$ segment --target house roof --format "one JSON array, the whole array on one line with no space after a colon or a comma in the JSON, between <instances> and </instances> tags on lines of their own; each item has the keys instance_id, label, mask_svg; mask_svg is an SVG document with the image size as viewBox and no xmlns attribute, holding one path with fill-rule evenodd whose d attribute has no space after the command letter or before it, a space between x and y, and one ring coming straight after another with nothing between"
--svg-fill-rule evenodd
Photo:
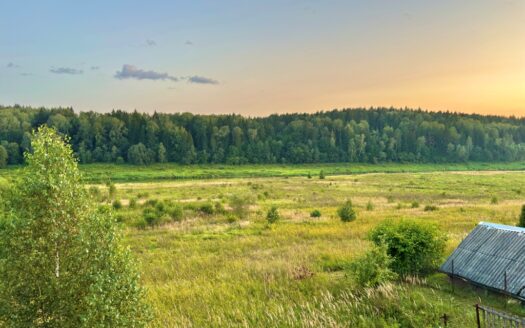
<instances>
[{"instance_id":1,"label":"house roof","mask_svg":"<svg viewBox=\"0 0 525 328\"><path fill-rule=\"evenodd\" d=\"M525 300L525 229L517 227L491 223L481 222L476 227L460 244L440 268L442 272L465 279L473 283L506 293L518 298Z\"/></svg>"}]
</instances>

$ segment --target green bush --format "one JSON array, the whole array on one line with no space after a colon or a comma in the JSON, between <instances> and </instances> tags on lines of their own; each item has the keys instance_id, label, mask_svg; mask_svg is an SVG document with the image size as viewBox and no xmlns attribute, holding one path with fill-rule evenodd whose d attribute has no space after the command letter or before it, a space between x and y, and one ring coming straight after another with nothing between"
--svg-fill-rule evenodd
<instances>
[{"instance_id":1,"label":"green bush","mask_svg":"<svg viewBox=\"0 0 525 328\"><path fill-rule=\"evenodd\" d=\"M280 215L276 206L272 206L268 211L266 217L269 224L275 223L276 222L280 219Z\"/></svg>"},{"instance_id":2,"label":"green bush","mask_svg":"<svg viewBox=\"0 0 525 328\"><path fill-rule=\"evenodd\" d=\"M423 274L428 273L435 269L439 264L445 247L446 237L439 231L435 225L409 220L405 220L397 222L390 220L386 220L371 231L369 238L377 245L384 245L387 250L387 254L392 257L391 269L395 272L402 276Z\"/></svg>"},{"instance_id":3,"label":"green bush","mask_svg":"<svg viewBox=\"0 0 525 328\"><path fill-rule=\"evenodd\" d=\"M325 179L325 174L323 170L321 170L319 174L319 179Z\"/></svg>"},{"instance_id":4,"label":"green bush","mask_svg":"<svg viewBox=\"0 0 525 328\"><path fill-rule=\"evenodd\" d=\"M371 201L370 199L367 203L366 208L367 211L372 211L374 209L374 205Z\"/></svg>"},{"instance_id":5,"label":"green bush","mask_svg":"<svg viewBox=\"0 0 525 328\"><path fill-rule=\"evenodd\" d=\"M221 202L216 202L214 205L214 207L215 213L222 214L224 214L226 212L224 206Z\"/></svg>"},{"instance_id":6,"label":"green bush","mask_svg":"<svg viewBox=\"0 0 525 328\"><path fill-rule=\"evenodd\" d=\"M411 204L411 208L418 208L420 206L418 201L413 201Z\"/></svg>"},{"instance_id":7,"label":"green bush","mask_svg":"<svg viewBox=\"0 0 525 328\"><path fill-rule=\"evenodd\" d=\"M525 204L524 204L521 209L521 213L519 219L518 226L520 227L524 227L525 229Z\"/></svg>"},{"instance_id":8,"label":"green bush","mask_svg":"<svg viewBox=\"0 0 525 328\"><path fill-rule=\"evenodd\" d=\"M337 212L340 219L344 222L348 222L352 221L356 219L356 214L353 208L352 203L349 199L344 205L339 208Z\"/></svg>"},{"instance_id":9,"label":"green bush","mask_svg":"<svg viewBox=\"0 0 525 328\"><path fill-rule=\"evenodd\" d=\"M437 211L438 209L438 207L434 205L427 205L424 207L424 211L428 212L429 211Z\"/></svg>"},{"instance_id":10,"label":"green bush","mask_svg":"<svg viewBox=\"0 0 525 328\"><path fill-rule=\"evenodd\" d=\"M213 215L215 211L214 208L214 206L210 203L206 203L202 205L201 205L199 209L200 212L207 215Z\"/></svg>"},{"instance_id":11,"label":"green bush","mask_svg":"<svg viewBox=\"0 0 525 328\"><path fill-rule=\"evenodd\" d=\"M113 199L115 197L117 190L116 186L111 182L109 182L106 184L108 188L108 197L109 199Z\"/></svg>"},{"instance_id":12,"label":"green bush","mask_svg":"<svg viewBox=\"0 0 525 328\"><path fill-rule=\"evenodd\" d=\"M129 208L136 208L137 202L136 198L131 198L129 202Z\"/></svg>"},{"instance_id":13,"label":"green bush","mask_svg":"<svg viewBox=\"0 0 525 328\"><path fill-rule=\"evenodd\" d=\"M122 204L120 200L117 199L113 201L112 205L115 210L118 210L122 208Z\"/></svg>"},{"instance_id":14,"label":"green bush","mask_svg":"<svg viewBox=\"0 0 525 328\"><path fill-rule=\"evenodd\" d=\"M313 210L310 214L310 217L316 218L321 217L321 212L317 209Z\"/></svg>"},{"instance_id":15,"label":"green bush","mask_svg":"<svg viewBox=\"0 0 525 328\"><path fill-rule=\"evenodd\" d=\"M494 195L491 199L491 204L498 204L499 201L497 197L495 196Z\"/></svg>"},{"instance_id":16,"label":"green bush","mask_svg":"<svg viewBox=\"0 0 525 328\"><path fill-rule=\"evenodd\" d=\"M172 220L176 221L180 221L183 217L183 210L180 206L176 205L172 205L174 206L170 206L168 210L168 213Z\"/></svg>"},{"instance_id":17,"label":"green bush","mask_svg":"<svg viewBox=\"0 0 525 328\"><path fill-rule=\"evenodd\" d=\"M146 207L154 207L158 202L158 200L156 199L150 199L145 202L144 202L143 206Z\"/></svg>"},{"instance_id":18,"label":"green bush","mask_svg":"<svg viewBox=\"0 0 525 328\"><path fill-rule=\"evenodd\" d=\"M387 249L385 245L374 245L374 247L362 256L350 263L348 274L353 277L356 283L362 287L376 287L396 279L399 276L391 270L391 266L394 260L387 254Z\"/></svg>"}]
</instances>

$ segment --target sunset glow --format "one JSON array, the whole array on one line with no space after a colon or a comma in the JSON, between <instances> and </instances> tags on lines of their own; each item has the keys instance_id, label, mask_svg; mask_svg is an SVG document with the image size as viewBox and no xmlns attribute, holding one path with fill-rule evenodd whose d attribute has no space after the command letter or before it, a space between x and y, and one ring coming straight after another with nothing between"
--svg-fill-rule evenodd
<instances>
[{"instance_id":1,"label":"sunset glow","mask_svg":"<svg viewBox=\"0 0 525 328\"><path fill-rule=\"evenodd\" d=\"M16 103L35 106L72 106L77 110L109 111L113 109L136 110L148 112L238 113L255 116L286 112L311 112L336 108L391 106L490 114L525 116L525 3L517 0L495 1L484 0L452 1L374 1L198 1L194 2L180 1L92 1L88 2L48 1L11 2L0 6L5 15L0 23L0 103L6 105Z\"/></svg>"}]
</instances>

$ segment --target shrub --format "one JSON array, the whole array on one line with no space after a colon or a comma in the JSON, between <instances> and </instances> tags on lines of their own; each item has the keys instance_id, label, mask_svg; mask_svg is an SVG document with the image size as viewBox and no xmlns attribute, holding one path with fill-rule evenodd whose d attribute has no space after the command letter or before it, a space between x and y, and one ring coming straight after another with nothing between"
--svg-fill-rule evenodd
<instances>
[{"instance_id":1,"label":"shrub","mask_svg":"<svg viewBox=\"0 0 525 328\"><path fill-rule=\"evenodd\" d=\"M525 229L525 203L523 206L522 204L521 213L519 219L519 221L518 226L520 227L524 227Z\"/></svg>"},{"instance_id":2,"label":"shrub","mask_svg":"<svg viewBox=\"0 0 525 328\"><path fill-rule=\"evenodd\" d=\"M144 202L143 206L146 207L154 207L158 202L158 200L156 199L150 199L145 202Z\"/></svg>"},{"instance_id":3,"label":"shrub","mask_svg":"<svg viewBox=\"0 0 525 328\"><path fill-rule=\"evenodd\" d=\"M146 208L143 213L144 221L150 226L154 226L158 224L159 222L159 218L157 214L150 208Z\"/></svg>"},{"instance_id":4,"label":"shrub","mask_svg":"<svg viewBox=\"0 0 525 328\"><path fill-rule=\"evenodd\" d=\"M369 200L367 203L366 208L367 211L371 211L375 208L374 207L373 203Z\"/></svg>"},{"instance_id":5,"label":"shrub","mask_svg":"<svg viewBox=\"0 0 525 328\"><path fill-rule=\"evenodd\" d=\"M370 234L369 238L377 245L385 245L388 255L392 257L391 269L395 272L402 276L424 274L429 272L436 268L440 261L445 247L446 237L439 231L435 225L425 224L410 220L406 220L395 222L391 220L387 220L377 226Z\"/></svg>"},{"instance_id":6,"label":"shrub","mask_svg":"<svg viewBox=\"0 0 525 328\"><path fill-rule=\"evenodd\" d=\"M497 197L495 196L494 195L491 199L491 204L498 204L498 202L499 202Z\"/></svg>"},{"instance_id":7,"label":"shrub","mask_svg":"<svg viewBox=\"0 0 525 328\"><path fill-rule=\"evenodd\" d=\"M280 219L280 215L276 206L272 206L268 212L266 217L269 224L270 224L274 223Z\"/></svg>"},{"instance_id":8,"label":"shrub","mask_svg":"<svg viewBox=\"0 0 525 328\"><path fill-rule=\"evenodd\" d=\"M318 209L315 209L310 213L310 217L316 218L321 217L321 213Z\"/></svg>"},{"instance_id":9,"label":"shrub","mask_svg":"<svg viewBox=\"0 0 525 328\"><path fill-rule=\"evenodd\" d=\"M394 201L393 195L392 197L390 194L387 198L387 202L389 203L393 203Z\"/></svg>"},{"instance_id":10,"label":"shrub","mask_svg":"<svg viewBox=\"0 0 525 328\"><path fill-rule=\"evenodd\" d=\"M362 287L376 287L396 279L399 276L391 270L391 266L394 260L387 254L387 249L385 245L374 245L374 247L362 256L350 263L349 269L349 273L354 279L356 283Z\"/></svg>"},{"instance_id":11,"label":"shrub","mask_svg":"<svg viewBox=\"0 0 525 328\"><path fill-rule=\"evenodd\" d=\"M353 209L352 203L349 199L344 205L339 208L337 212L340 219L344 222L348 222L352 221L356 219L356 214L354 210Z\"/></svg>"},{"instance_id":12,"label":"shrub","mask_svg":"<svg viewBox=\"0 0 525 328\"><path fill-rule=\"evenodd\" d=\"M170 216L172 220L176 221L180 221L182 219L183 215L183 210L180 206L176 205L172 206L168 209L169 216Z\"/></svg>"},{"instance_id":13,"label":"shrub","mask_svg":"<svg viewBox=\"0 0 525 328\"><path fill-rule=\"evenodd\" d=\"M118 210L122 208L122 204L120 200L117 199L113 201L112 205L115 210Z\"/></svg>"},{"instance_id":14,"label":"shrub","mask_svg":"<svg viewBox=\"0 0 525 328\"><path fill-rule=\"evenodd\" d=\"M411 208L418 208L420 205L418 201L413 201L411 204Z\"/></svg>"},{"instance_id":15,"label":"shrub","mask_svg":"<svg viewBox=\"0 0 525 328\"><path fill-rule=\"evenodd\" d=\"M403 207L402 203L398 203L396 207L397 210L398 208L398 210L403 208Z\"/></svg>"},{"instance_id":16,"label":"shrub","mask_svg":"<svg viewBox=\"0 0 525 328\"><path fill-rule=\"evenodd\" d=\"M252 198L250 196L246 195L241 196L237 195L233 195L230 199L230 208L231 206L233 212L237 217L242 218L243 218L248 215L249 211L249 207L253 202Z\"/></svg>"},{"instance_id":17,"label":"shrub","mask_svg":"<svg viewBox=\"0 0 525 328\"><path fill-rule=\"evenodd\" d=\"M234 223L238 221L238 217L235 215L231 213L229 213L226 215L226 219L228 223Z\"/></svg>"},{"instance_id":18,"label":"shrub","mask_svg":"<svg viewBox=\"0 0 525 328\"><path fill-rule=\"evenodd\" d=\"M430 211L434 211L438 210L438 207L434 205L427 205L424 207L424 211L428 212Z\"/></svg>"},{"instance_id":19,"label":"shrub","mask_svg":"<svg viewBox=\"0 0 525 328\"><path fill-rule=\"evenodd\" d=\"M311 172L308 172L307 177L309 179L313 178L311 177L313 176L309 173Z\"/></svg>"},{"instance_id":20,"label":"shrub","mask_svg":"<svg viewBox=\"0 0 525 328\"><path fill-rule=\"evenodd\" d=\"M138 229L142 230L146 229L148 225L144 218L137 219L139 220L134 221L133 226L137 228Z\"/></svg>"},{"instance_id":21,"label":"shrub","mask_svg":"<svg viewBox=\"0 0 525 328\"><path fill-rule=\"evenodd\" d=\"M117 190L116 186L111 182L109 182L106 184L108 188L108 197L109 199L113 199L115 197Z\"/></svg>"},{"instance_id":22,"label":"shrub","mask_svg":"<svg viewBox=\"0 0 525 328\"><path fill-rule=\"evenodd\" d=\"M129 208L135 208L137 204L137 200L135 198L131 198L129 202Z\"/></svg>"},{"instance_id":23,"label":"shrub","mask_svg":"<svg viewBox=\"0 0 525 328\"><path fill-rule=\"evenodd\" d=\"M206 203L202 205L201 205L199 209L203 214L210 215L214 214L214 206L210 203Z\"/></svg>"},{"instance_id":24,"label":"shrub","mask_svg":"<svg viewBox=\"0 0 525 328\"><path fill-rule=\"evenodd\" d=\"M323 170L321 170L319 174L319 179L325 179L325 174Z\"/></svg>"},{"instance_id":25,"label":"shrub","mask_svg":"<svg viewBox=\"0 0 525 328\"><path fill-rule=\"evenodd\" d=\"M149 193L147 192L141 192L143 193L138 193L137 196L138 199L147 198L149 197Z\"/></svg>"},{"instance_id":26,"label":"shrub","mask_svg":"<svg viewBox=\"0 0 525 328\"><path fill-rule=\"evenodd\" d=\"M223 214L225 213L225 209L223 204L220 202L216 202L214 206L214 208L215 212L219 214Z\"/></svg>"}]
</instances>

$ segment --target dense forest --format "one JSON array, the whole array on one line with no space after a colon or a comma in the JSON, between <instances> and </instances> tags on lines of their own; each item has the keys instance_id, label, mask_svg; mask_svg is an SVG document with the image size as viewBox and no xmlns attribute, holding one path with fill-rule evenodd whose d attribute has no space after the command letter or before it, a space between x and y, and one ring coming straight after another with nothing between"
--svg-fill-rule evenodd
<instances>
[{"instance_id":1,"label":"dense forest","mask_svg":"<svg viewBox=\"0 0 525 328\"><path fill-rule=\"evenodd\" d=\"M71 108L57 108L51 109L15 106L0 108L0 165L23 163L23 151L30 147L31 132L40 125L46 124L69 136L80 163L104 162L127 163L142 165L158 162L195 163L226 163L230 164L259 163L375 162L450 162L473 161L512 161L525 159L525 119L403 109L383 108L335 110L310 114L298 113L273 115L266 117L245 117L238 115L195 115L188 113L165 114L161 113L147 114L136 112L114 111L110 113L81 112L76 114Z\"/></svg>"}]
</instances>

